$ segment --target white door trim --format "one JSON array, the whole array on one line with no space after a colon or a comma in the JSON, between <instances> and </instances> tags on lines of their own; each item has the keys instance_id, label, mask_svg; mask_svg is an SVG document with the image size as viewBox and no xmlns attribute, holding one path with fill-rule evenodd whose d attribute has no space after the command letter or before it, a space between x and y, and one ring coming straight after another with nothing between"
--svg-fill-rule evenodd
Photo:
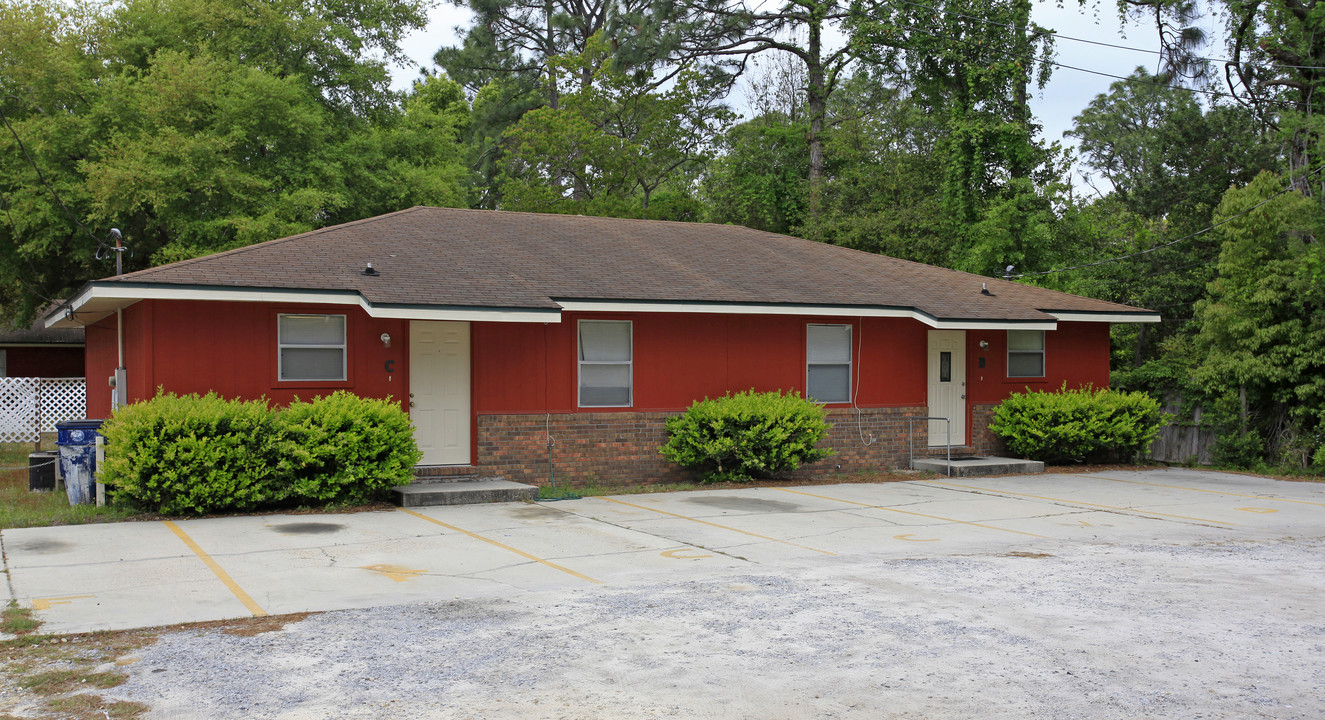
<instances>
[{"instance_id":1,"label":"white door trim","mask_svg":"<svg viewBox=\"0 0 1325 720\"><path fill-rule=\"evenodd\" d=\"M410 413L417 443L424 454L420 465L472 465L471 441L472 431L471 396L471 328L468 322L442 321L410 321Z\"/></svg>"},{"instance_id":2,"label":"white door trim","mask_svg":"<svg viewBox=\"0 0 1325 720\"><path fill-rule=\"evenodd\" d=\"M929 447L945 446L949 443L959 446L966 444L967 391L965 354L966 332L962 330L929 330L927 356L927 400L929 417L950 417L951 439L947 435L949 424L942 421L929 420Z\"/></svg>"}]
</instances>

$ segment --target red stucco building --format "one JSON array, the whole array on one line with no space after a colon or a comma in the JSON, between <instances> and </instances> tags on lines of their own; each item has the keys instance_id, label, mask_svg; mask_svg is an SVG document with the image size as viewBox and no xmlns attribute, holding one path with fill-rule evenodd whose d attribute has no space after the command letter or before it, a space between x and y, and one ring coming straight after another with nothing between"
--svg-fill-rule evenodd
<instances>
[{"instance_id":1,"label":"red stucco building","mask_svg":"<svg viewBox=\"0 0 1325 720\"><path fill-rule=\"evenodd\" d=\"M659 458L664 419L698 399L743 390L795 390L827 404L834 425L828 442L838 453L809 471L892 467L905 464L908 450L947 445L982 453L998 450L986 427L994 406L1015 391L1109 383L1109 323L1158 321L1153 312L734 226L430 208L413 209L92 283L46 320L51 327L87 327L88 416L106 416L113 402L106 380L123 366L119 391L129 403L166 391L285 401L341 390L398 400L413 418L425 465L470 467L523 482L545 482L554 470L559 480L673 480L683 472ZM908 417L951 417L952 438L942 422L914 422L915 438L908 438Z\"/></svg>"}]
</instances>

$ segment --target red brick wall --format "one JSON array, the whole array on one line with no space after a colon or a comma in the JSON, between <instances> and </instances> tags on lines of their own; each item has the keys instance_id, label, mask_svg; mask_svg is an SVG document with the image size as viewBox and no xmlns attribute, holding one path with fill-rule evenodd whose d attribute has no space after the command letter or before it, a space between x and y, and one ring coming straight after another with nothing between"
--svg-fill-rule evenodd
<instances>
[{"instance_id":1,"label":"red brick wall","mask_svg":"<svg viewBox=\"0 0 1325 720\"><path fill-rule=\"evenodd\" d=\"M691 482L697 475L663 459L657 450L666 441L665 420L676 413L615 412L570 414L478 415L478 467L482 474L500 476L513 481L549 485L552 470L558 485L581 486L588 484ZM834 455L799 470L794 476L803 477L844 472L883 470L905 467L908 463L907 416L924 417L927 409L922 407L862 408L859 415L851 408L829 409L831 428L826 444L836 451ZM983 426L992 415L992 406L974 407L980 445L973 449L982 453L995 442ZM932 450L926 446L927 423L915 420L914 456L943 454L944 449ZM549 433L554 441L551 448L547 445Z\"/></svg>"},{"instance_id":2,"label":"red brick wall","mask_svg":"<svg viewBox=\"0 0 1325 720\"><path fill-rule=\"evenodd\" d=\"M988 427L993 418L994 412L998 405L999 404L976 404L971 407L972 421L972 433L970 447L976 454L987 455L1007 455L1007 450L1004 441L989 431Z\"/></svg>"}]
</instances>

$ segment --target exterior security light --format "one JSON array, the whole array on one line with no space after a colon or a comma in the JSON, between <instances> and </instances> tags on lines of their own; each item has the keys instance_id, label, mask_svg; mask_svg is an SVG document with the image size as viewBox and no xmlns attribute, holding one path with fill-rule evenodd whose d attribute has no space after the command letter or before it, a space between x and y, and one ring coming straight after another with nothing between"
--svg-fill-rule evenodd
<instances>
[{"instance_id":1,"label":"exterior security light","mask_svg":"<svg viewBox=\"0 0 1325 720\"><path fill-rule=\"evenodd\" d=\"M389 348L391 343L391 336L387 333L383 333L380 335L380 339L384 346L384 347Z\"/></svg>"}]
</instances>

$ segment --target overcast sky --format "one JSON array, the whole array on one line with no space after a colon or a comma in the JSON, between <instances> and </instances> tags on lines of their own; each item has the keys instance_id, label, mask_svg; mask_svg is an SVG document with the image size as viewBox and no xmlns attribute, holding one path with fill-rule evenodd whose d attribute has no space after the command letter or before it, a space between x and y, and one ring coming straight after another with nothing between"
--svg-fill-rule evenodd
<instances>
[{"instance_id":1,"label":"overcast sky","mask_svg":"<svg viewBox=\"0 0 1325 720\"><path fill-rule=\"evenodd\" d=\"M1102 3L1096 13L1068 1L1061 9L1053 1L1037 0L1034 18L1036 22L1066 36L1153 50L1159 47L1153 26L1131 25L1123 28L1112 2ZM1043 136L1048 140L1063 140L1062 133L1071 127L1073 119L1096 95L1106 92L1113 78L1056 66L1046 89L1038 92L1032 103L1037 118L1044 127ZM1155 71L1157 55L1102 47L1060 37L1056 45L1058 63L1125 77L1139 64ZM439 47L457 44L460 38L455 31L456 26L469 24L469 11L445 2L432 10L428 27L408 37L404 44L406 52L422 67L432 68L432 56ZM418 68L403 68L395 71L395 85L404 89L418 73ZM731 101L740 104L743 93L738 90ZM1221 51L1212 49L1204 54L1218 55Z\"/></svg>"}]
</instances>

